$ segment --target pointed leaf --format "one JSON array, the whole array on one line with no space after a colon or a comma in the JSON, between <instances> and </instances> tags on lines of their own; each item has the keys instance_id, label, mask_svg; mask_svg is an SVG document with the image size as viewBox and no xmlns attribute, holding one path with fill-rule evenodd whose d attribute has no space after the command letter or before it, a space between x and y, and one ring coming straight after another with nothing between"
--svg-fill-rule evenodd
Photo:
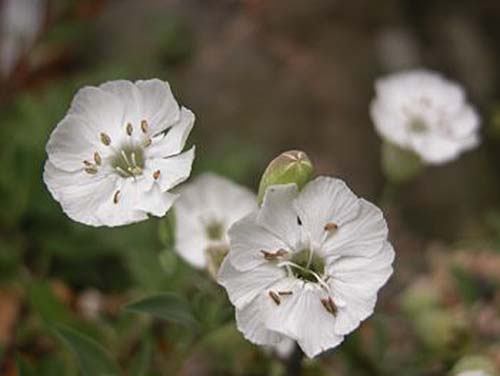
<instances>
[{"instance_id":1,"label":"pointed leaf","mask_svg":"<svg viewBox=\"0 0 500 376\"><path fill-rule=\"evenodd\" d=\"M130 304L125 307L125 310L137 313L146 313L168 321L189 326L195 326L197 323L187 302L181 296L171 293L163 293L151 296Z\"/></svg>"},{"instance_id":2,"label":"pointed leaf","mask_svg":"<svg viewBox=\"0 0 500 376\"><path fill-rule=\"evenodd\" d=\"M80 370L83 375L88 376L118 376L120 373L118 366L107 350L94 340L68 327L60 325L56 325L53 329L57 334L73 353L78 360Z\"/></svg>"}]
</instances>

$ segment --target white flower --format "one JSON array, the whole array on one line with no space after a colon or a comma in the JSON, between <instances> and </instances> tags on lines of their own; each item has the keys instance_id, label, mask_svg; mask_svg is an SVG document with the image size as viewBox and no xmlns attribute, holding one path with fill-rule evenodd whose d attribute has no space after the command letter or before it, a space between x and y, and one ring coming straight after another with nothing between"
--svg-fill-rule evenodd
<instances>
[{"instance_id":1,"label":"white flower","mask_svg":"<svg viewBox=\"0 0 500 376\"><path fill-rule=\"evenodd\" d=\"M229 249L227 231L232 224L257 208L256 197L251 191L224 178L210 173L205 173L197 178L191 183L182 188L180 197L174 205L175 219L175 240L176 250L179 255L194 267L199 268L213 267L217 269L218 265L211 265L217 259L221 259L215 264L220 264ZM211 270L215 274L216 270Z\"/></svg>"},{"instance_id":2,"label":"white flower","mask_svg":"<svg viewBox=\"0 0 500 376\"><path fill-rule=\"evenodd\" d=\"M373 313L378 291L392 274L393 248L387 240L387 225L380 210L372 204L355 196L341 180L327 177L319 177L306 185L299 193L295 184L271 186L266 192L262 207L234 224L229 231L230 251L219 270L219 282L226 288L231 302L235 305L237 326L248 340L261 345L275 345L288 337L296 341L308 357L312 357L340 344L345 336L359 326L360 322Z\"/></svg>"},{"instance_id":3,"label":"white flower","mask_svg":"<svg viewBox=\"0 0 500 376\"><path fill-rule=\"evenodd\" d=\"M42 26L45 16L46 4L45 0L5 0L0 10L0 75L7 76L13 70L18 62L20 57L30 49L35 41Z\"/></svg>"},{"instance_id":4,"label":"white flower","mask_svg":"<svg viewBox=\"0 0 500 376\"><path fill-rule=\"evenodd\" d=\"M375 86L376 96L371 105L371 116L377 131L383 138L405 149L409 149L419 155L424 162L431 164L440 164L457 158L460 153L473 148L478 145L479 141L478 129L480 124L479 116L473 107L466 103L464 91L459 85L446 80L439 74L423 70L415 70L390 75L377 81Z\"/></svg>"},{"instance_id":5,"label":"white flower","mask_svg":"<svg viewBox=\"0 0 500 376\"><path fill-rule=\"evenodd\" d=\"M194 153L194 147L185 153L181 153L194 122L194 113L184 108L179 108L167 83L156 79L132 83L128 81L111 81L97 87L85 87L77 93L66 116L53 131L47 145L48 160L45 165L44 180L53 197L60 203L65 213L73 220L95 226L118 226L147 219L149 214L162 217L169 209L178 195L167 192L190 176Z\"/></svg>"}]
</instances>

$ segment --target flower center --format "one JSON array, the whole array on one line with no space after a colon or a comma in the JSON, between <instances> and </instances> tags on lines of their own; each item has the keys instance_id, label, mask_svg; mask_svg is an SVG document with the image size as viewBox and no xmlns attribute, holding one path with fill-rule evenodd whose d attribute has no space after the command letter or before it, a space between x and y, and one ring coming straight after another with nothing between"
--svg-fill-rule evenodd
<instances>
[{"instance_id":1,"label":"flower center","mask_svg":"<svg viewBox=\"0 0 500 376\"><path fill-rule=\"evenodd\" d=\"M417 134L421 134L427 131L428 128L426 124L423 120L418 118L413 118L409 123L409 130L413 133Z\"/></svg>"},{"instance_id":2,"label":"flower center","mask_svg":"<svg viewBox=\"0 0 500 376\"><path fill-rule=\"evenodd\" d=\"M292 268L294 276L306 281L313 282L318 282L318 276L320 277L324 275L325 268L325 264L324 260L309 249L306 249L299 252L294 253L290 261L299 267Z\"/></svg>"},{"instance_id":3,"label":"flower center","mask_svg":"<svg viewBox=\"0 0 500 376\"><path fill-rule=\"evenodd\" d=\"M118 154L114 158L111 163L112 167L116 170L119 175L123 177L134 177L142 174L144 167L144 156L142 148L138 147L131 146L127 146L122 148Z\"/></svg>"},{"instance_id":4,"label":"flower center","mask_svg":"<svg viewBox=\"0 0 500 376\"><path fill-rule=\"evenodd\" d=\"M217 222L211 222L206 228L206 234L210 240L222 240L223 234L223 227L221 223Z\"/></svg>"}]
</instances>

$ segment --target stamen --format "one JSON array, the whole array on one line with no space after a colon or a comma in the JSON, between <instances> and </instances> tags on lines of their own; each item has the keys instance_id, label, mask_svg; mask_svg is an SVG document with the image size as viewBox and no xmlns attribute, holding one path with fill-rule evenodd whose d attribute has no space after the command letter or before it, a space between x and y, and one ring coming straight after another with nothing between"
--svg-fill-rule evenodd
<instances>
[{"instance_id":1,"label":"stamen","mask_svg":"<svg viewBox=\"0 0 500 376\"><path fill-rule=\"evenodd\" d=\"M300 217L298 215L297 218L297 224L300 226L302 226L302 222Z\"/></svg>"},{"instance_id":2,"label":"stamen","mask_svg":"<svg viewBox=\"0 0 500 376\"><path fill-rule=\"evenodd\" d=\"M338 309L336 305L333 301L330 296L327 298L320 299L321 302L326 310L330 313L335 316L337 315Z\"/></svg>"},{"instance_id":3,"label":"stamen","mask_svg":"<svg viewBox=\"0 0 500 376\"><path fill-rule=\"evenodd\" d=\"M147 133L148 129L148 122L146 120L142 120L141 123L141 129L143 133Z\"/></svg>"},{"instance_id":4,"label":"stamen","mask_svg":"<svg viewBox=\"0 0 500 376\"><path fill-rule=\"evenodd\" d=\"M160 172L161 174L160 170L156 170L153 174L153 178L156 180L158 180L160 176Z\"/></svg>"},{"instance_id":5,"label":"stamen","mask_svg":"<svg viewBox=\"0 0 500 376\"><path fill-rule=\"evenodd\" d=\"M337 224L333 222L331 222L327 223L324 227L324 230L327 231L334 231L338 229L338 225Z\"/></svg>"},{"instance_id":6,"label":"stamen","mask_svg":"<svg viewBox=\"0 0 500 376\"><path fill-rule=\"evenodd\" d=\"M315 272L311 270L305 268L292 262L288 261L283 261L277 264L278 267L284 267L282 266L289 267L293 267L298 269L304 272L309 273L315 278L320 285L328 291L330 290L330 288L326 282Z\"/></svg>"},{"instance_id":7,"label":"stamen","mask_svg":"<svg viewBox=\"0 0 500 376\"><path fill-rule=\"evenodd\" d=\"M126 176L130 175L130 173L121 168L122 167L116 166L115 169L121 174L126 177Z\"/></svg>"},{"instance_id":8,"label":"stamen","mask_svg":"<svg viewBox=\"0 0 500 376\"><path fill-rule=\"evenodd\" d=\"M117 204L119 200L120 190L117 190L114 195L113 198L113 203L116 204Z\"/></svg>"},{"instance_id":9,"label":"stamen","mask_svg":"<svg viewBox=\"0 0 500 376\"><path fill-rule=\"evenodd\" d=\"M107 146L109 146L111 144L111 140L110 136L105 133L100 133L100 139L103 144Z\"/></svg>"},{"instance_id":10,"label":"stamen","mask_svg":"<svg viewBox=\"0 0 500 376\"><path fill-rule=\"evenodd\" d=\"M281 300L278 294L277 294L273 291L269 291L269 295L276 304L276 305L280 305L281 301Z\"/></svg>"},{"instance_id":11,"label":"stamen","mask_svg":"<svg viewBox=\"0 0 500 376\"><path fill-rule=\"evenodd\" d=\"M94 160L97 165L101 165L102 161L102 159L99 153L97 152L95 152L94 155Z\"/></svg>"},{"instance_id":12,"label":"stamen","mask_svg":"<svg viewBox=\"0 0 500 376\"><path fill-rule=\"evenodd\" d=\"M97 174L98 170L94 167L88 167L84 169L86 173L93 175Z\"/></svg>"},{"instance_id":13,"label":"stamen","mask_svg":"<svg viewBox=\"0 0 500 376\"><path fill-rule=\"evenodd\" d=\"M131 123L127 123L126 128L126 132L128 136L131 136L133 131L133 127Z\"/></svg>"},{"instance_id":14,"label":"stamen","mask_svg":"<svg viewBox=\"0 0 500 376\"><path fill-rule=\"evenodd\" d=\"M143 143L143 147L145 147L145 148L150 146L152 143L152 142L151 138L146 139Z\"/></svg>"},{"instance_id":15,"label":"stamen","mask_svg":"<svg viewBox=\"0 0 500 376\"><path fill-rule=\"evenodd\" d=\"M132 166L136 167L137 165L136 157L135 152L132 152L131 154L132 162Z\"/></svg>"},{"instance_id":16,"label":"stamen","mask_svg":"<svg viewBox=\"0 0 500 376\"><path fill-rule=\"evenodd\" d=\"M291 291L278 291L278 295L282 296L291 295L294 293Z\"/></svg>"},{"instance_id":17,"label":"stamen","mask_svg":"<svg viewBox=\"0 0 500 376\"><path fill-rule=\"evenodd\" d=\"M83 162L85 166L90 167L94 166L93 165L92 163L86 160L83 161Z\"/></svg>"},{"instance_id":18,"label":"stamen","mask_svg":"<svg viewBox=\"0 0 500 376\"><path fill-rule=\"evenodd\" d=\"M123 151L125 150L121 150L121 154L128 167L132 166L131 165L131 164L125 152Z\"/></svg>"},{"instance_id":19,"label":"stamen","mask_svg":"<svg viewBox=\"0 0 500 376\"><path fill-rule=\"evenodd\" d=\"M279 250L275 252L271 252L263 250L260 250L266 260L271 261L278 259L279 257L283 257L290 253L283 249L279 249Z\"/></svg>"}]
</instances>

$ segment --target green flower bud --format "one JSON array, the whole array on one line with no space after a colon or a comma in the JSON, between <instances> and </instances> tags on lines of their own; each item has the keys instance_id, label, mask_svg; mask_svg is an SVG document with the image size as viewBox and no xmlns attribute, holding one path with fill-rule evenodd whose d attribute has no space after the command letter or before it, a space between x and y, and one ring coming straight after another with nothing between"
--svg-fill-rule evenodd
<instances>
[{"instance_id":1,"label":"green flower bud","mask_svg":"<svg viewBox=\"0 0 500 376\"><path fill-rule=\"evenodd\" d=\"M412 152L401 148L393 144L386 142L382 146L382 169L387 178L394 183L402 183L410 180L415 177L423 171L424 166L419 156Z\"/></svg>"},{"instance_id":2,"label":"green flower bud","mask_svg":"<svg viewBox=\"0 0 500 376\"><path fill-rule=\"evenodd\" d=\"M299 190L306 184L309 182L313 175L314 169L312 163L304 151L292 150L283 153L270 162L261 179L258 194L258 202L261 203L268 187L272 185L294 183L298 186Z\"/></svg>"}]
</instances>

